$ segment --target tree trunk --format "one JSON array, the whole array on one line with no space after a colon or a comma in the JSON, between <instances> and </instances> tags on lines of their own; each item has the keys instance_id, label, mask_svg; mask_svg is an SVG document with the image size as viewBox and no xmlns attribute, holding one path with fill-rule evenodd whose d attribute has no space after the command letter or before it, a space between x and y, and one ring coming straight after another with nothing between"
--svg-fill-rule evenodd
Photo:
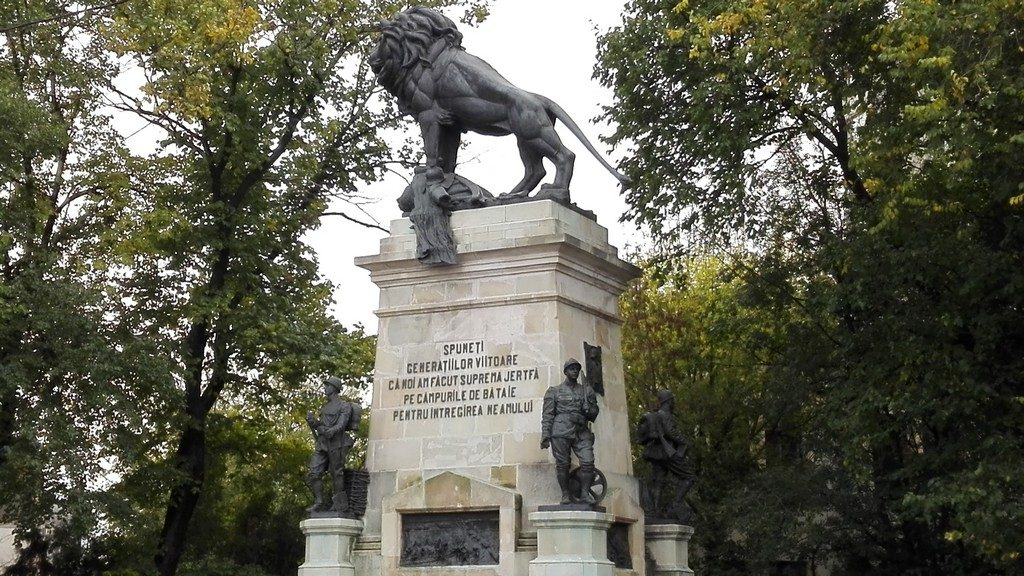
<instances>
[{"instance_id":1,"label":"tree trunk","mask_svg":"<svg viewBox=\"0 0 1024 576\"><path fill-rule=\"evenodd\" d=\"M206 441L205 426L208 414L212 409L226 380L229 355L222 336L214 338L211 321L207 318L192 325L186 340L186 356L190 369L185 388L185 411L188 423L182 434L175 456L175 468L179 475L178 482L172 490L166 513L155 560L160 576L174 576L185 548L189 524L201 495L206 472ZM223 294L231 255L230 249L225 246L219 250L205 291L207 295ZM213 340L213 361L209 366L206 360L207 345ZM230 301L229 308L236 308L242 300L237 293ZM204 367L209 369L211 373L204 389ZM223 238L229 238L231 227L223 227Z\"/></svg>"},{"instance_id":2,"label":"tree trunk","mask_svg":"<svg viewBox=\"0 0 1024 576\"><path fill-rule=\"evenodd\" d=\"M0 467L5 466L8 456L8 452L15 440L16 418L16 412L15 408L16 398L13 390L0 393Z\"/></svg>"},{"instance_id":3,"label":"tree trunk","mask_svg":"<svg viewBox=\"0 0 1024 576\"><path fill-rule=\"evenodd\" d=\"M161 533L160 544L155 560L160 576L171 576L175 574L184 550L188 527L200 497L205 475L206 463L205 459L206 445L205 425L206 413L192 417L187 428L182 431L182 436L176 452L176 471L182 476L172 491Z\"/></svg>"}]
</instances>

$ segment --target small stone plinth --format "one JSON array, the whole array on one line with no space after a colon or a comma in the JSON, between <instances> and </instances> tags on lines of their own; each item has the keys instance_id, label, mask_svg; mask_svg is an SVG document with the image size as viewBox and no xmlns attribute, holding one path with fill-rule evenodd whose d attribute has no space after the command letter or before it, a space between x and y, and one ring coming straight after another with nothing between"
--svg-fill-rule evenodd
<instances>
[{"instance_id":1,"label":"small stone plinth","mask_svg":"<svg viewBox=\"0 0 1024 576\"><path fill-rule=\"evenodd\" d=\"M363 530L363 522L357 519L335 517L331 518L311 518L300 522L300 528L306 537L305 562L298 568L298 576L354 576L355 570L352 560L352 548L353 542Z\"/></svg>"},{"instance_id":2,"label":"small stone plinth","mask_svg":"<svg viewBox=\"0 0 1024 576\"><path fill-rule=\"evenodd\" d=\"M530 514L530 520L537 529L537 558L529 563L529 576L613 576L614 564L608 559L607 550L608 530L613 522L613 517L606 513L591 511L545 511Z\"/></svg>"},{"instance_id":3,"label":"small stone plinth","mask_svg":"<svg viewBox=\"0 0 1024 576\"><path fill-rule=\"evenodd\" d=\"M647 547L654 564L653 573L649 576L691 576L695 573L688 567L688 543L694 532L694 528L689 526L677 524L650 524L645 526L645 535Z\"/></svg>"}]
</instances>

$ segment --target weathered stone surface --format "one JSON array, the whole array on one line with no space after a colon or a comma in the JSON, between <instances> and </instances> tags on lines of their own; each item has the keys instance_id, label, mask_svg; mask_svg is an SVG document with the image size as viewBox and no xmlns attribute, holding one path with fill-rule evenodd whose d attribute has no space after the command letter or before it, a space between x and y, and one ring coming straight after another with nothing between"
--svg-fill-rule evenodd
<instances>
[{"instance_id":1,"label":"weathered stone surface","mask_svg":"<svg viewBox=\"0 0 1024 576\"><path fill-rule=\"evenodd\" d=\"M607 558L608 529L612 526L614 517L607 513L587 511L547 511L530 514L530 520L537 529L537 558L530 562L529 576L613 576L615 565Z\"/></svg>"},{"instance_id":2,"label":"weathered stone surface","mask_svg":"<svg viewBox=\"0 0 1024 576\"><path fill-rule=\"evenodd\" d=\"M663 524L645 526L645 535L648 549L654 564L653 576L691 576L695 573L688 567L688 543L694 532L692 527L683 525Z\"/></svg>"},{"instance_id":3,"label":"weathered stone surface","mask_svg":"<svg viewBox=\"0 0 1024 576\"><path fill-rule=\"evenodd\" d=\"M386 574L401 574L415 569L402 565L402 541L403 515L448 512L492 510L498 512L498 563L488 568L467 566L459 568L458 573L467 570L482 574L514 574L518 565L522 563L516 552L515 540L521 507L521 498L512 490L497 486L483 479L471 478L454 472L446 471L388 496L382 502L381 546L380 550L381 564ZM447 574L446 568L431 568L431 575Z\"/></svg>"},{"instance_id":4,"label":"weathered stone surface","mask_svg":"<svg viewBox=\"0 0 1024 576\"><path fill-rule=\"evenodd\" d=\"M592 427L597 437L596 466L606 474L617 520L629 523L635 571L643 572L642 519L636 481L632 477L628 421L620 352L620 322L616 299L638 270L618 258L616 249L608 244L606 229L555 202L542 201L453 213L452 223L459 246L459 264L445 267L424 267L412 257L415 238L407 220L395 220L377 255L356 259L381 289L378 347L371 406L367 461L372 487L364 538L380 537L381 570L389 574L410 570L398 566L400 513L411 510L463 509L479 505L478 485L518 496L517 512L511 515L508 547L502 547L503 566L494 573L526 576L528 562L535 554L530 547L516 549L516 537L534 531L529 515L541 505L559 502L551 452L540 449L541 404L546 389L562 380L562 362L569 357L583 358L583 341L602 347L605 394L599 397L600 413ZM422 489L450 472L470 482L474 496L467 501L454 489L435 500ZM420 502L410 508L410 493ZM474 573L484 568L459 567Z\"/></svg>"},{"instance_id":5,"label":"weathered stone surface","mask_svg":"<svg viewBox=\"0 0 1024 576\"><path fill-rule=\"evenodd\" d=\"M13 564L17 557L17 542L14 533L14 524L0 524L0 568L4 568L11 564Z\"/></svg>"},{"instance_id":6,"label":"weathered stone surface","mask_svg":"<svg viewBox=\"0 0 1024 576\"><path fill-rule=\"evenodd\" d=\"M442 268L424 268L407 253L389 247L409 246L415 241L407 221L395 221L379 255L357 259L381 288L380 326L374 392L370 413L371 431L368 461L370 472L487 466L504 466L550 464L550 455L537 447L541 400L547 387L561 380L560 361L569 356L582 357L584 340L608 350L603 369L608 391L601 399L601 414L594 426L598 438L597 466L607 474L630 475L630 458L622 456L629 431L622 377L617 296L637 270L616 257L616 249L607 243L607 231L592 221L551 201L456 212L452 221L460 247L460 265ZM481 357L514 357L513 363L496 367L409 371L409 363L446 360L474 361ZM503 381L393 390L402 379L441 376L475 376L499 376ZM399 414L395 412L471 405L484 408L484 414L439 411ZM480 351L444 355L445 344L480 341ZM470 392L479 396L436 397L420 403L415 394L447 391ZM485 394L499 395L514 389L514 397L484 398ZM528 510L542 503L526 494ZM517 241L531 239L529 246Z\"/></svg>"},{"instance_id":7,"label":"weathered stone surface","mask_svg":"<svg viewBox=\"0 0 1024 576\"><path fill-rule=\"evenodd\" d=\"M298 576L354 576L356 572L352 559L352 543L363 530L363 522L355 519L341 518L313 518L301 522L300 527L306 537L305 560L298 570Z\"/></svg>"}]
</instances>

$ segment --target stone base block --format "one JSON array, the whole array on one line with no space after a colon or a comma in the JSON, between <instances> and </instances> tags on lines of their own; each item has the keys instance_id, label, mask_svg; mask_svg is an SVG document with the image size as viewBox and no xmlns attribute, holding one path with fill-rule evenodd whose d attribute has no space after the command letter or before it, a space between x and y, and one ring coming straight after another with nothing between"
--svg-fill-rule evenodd
<instances>
[{"instance_id":1,"label":"stone base block","mask_svg":"<svg viewBox=\"0 0 1024 576\"><path fill-rule=\"evenodd\" d=\"M352 552L353 542L363 530L363 522L355 519L333 517L335 518L313 518L302 521L299 526L306 537L305 560L298 570L298 576L355 576L355 570L352 560Z\"/></svg>"},{"instance_id":2,"label":"stone base block","mask_svg":"<svg viewBox=\"0 0 1024 576\"><path fill-rule=\"evenodd\" d=\"M530 514L530 520L537 529L537 558L529 563L529 576L613 576L614 564L607 558L607 533L613 522L613 517L605 513L590 511L546 511Z\"/></svg>"},{"instance_id":3,"label":"stone base block","mask_svg":"<svg viewBox=\"0 0 1024 576\"><path fill-rule=\"evenodd\" d=\"M685 525L673 524L653 524L645 526L645 535L647 546L654 564L652 576L691 576L695 573L688 567L688 543L694 532L694 528Z\"/></svg>"}]
</instances>

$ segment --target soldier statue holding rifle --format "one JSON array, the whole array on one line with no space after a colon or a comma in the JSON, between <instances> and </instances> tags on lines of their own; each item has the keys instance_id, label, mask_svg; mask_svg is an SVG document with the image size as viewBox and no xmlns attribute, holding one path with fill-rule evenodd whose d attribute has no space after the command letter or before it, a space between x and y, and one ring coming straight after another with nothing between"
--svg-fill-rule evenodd
<instances>
[{"instance_id":1,"label":"soldier statue holding rifle","mask_svg":"<svg viewBox=\"0 0 1024 576\"><path fill-rule=\"evenodd\" d=\"M561 492L561 504L580 502L593 505L596 501L590 490L595 475L594 436L589 424L596 419L599 409L594 389L585 383L580 382L581 364L574 359L570 359L562 366L565 379L561 384L548 389L543 399L541 448L546 449L550 447L556 463L556 476ZM571 494L569 472L572 452L579 461L579 479L580 489L578 494Z\"/></svg>"},{"instance_id":2,"label":"soldier statue holding rifle","mask_svg":"<svg viewBox=\"0 0 1024 576\"><path fill-rule=\"evenodd\" d=\"M650 463L652 471L651 477L646 489L646 511L649 520L672 518L683 522L688 521L692 513L685 501L685 496L697 479L686 457L688 445L678 429L674 412L674 399L670 390L662 389L657 392L658 407L644 415L637 434L640 443L644 448L644 458ZM661 502L664 488L670 479L676 480L678 485L673 502Z\"/></svg>"},{"instance_id":3,"label":"soldier statue holding rifle","mask_svg":"<svg viewBox=\"0 0 1024 576\"><path fill-rule=\"evenodd\" d=\"M328 401L321 409L318 419L311 410L306 414L306 420L315 438L315 449L310 461L307 480L314 496L314 503L308 508L308 512L332 512L342 516L349 512L348 496L346 492L344 469L346 456L353 443L353 439L348 432L358 425L359 415L356 408L350 403L338 397L344 383L339 378L331 376L324 384L324 393ZM329 508L325 500L322 476L328 472L332 481L332 500Z\"/></svg>"}]
</instances>

